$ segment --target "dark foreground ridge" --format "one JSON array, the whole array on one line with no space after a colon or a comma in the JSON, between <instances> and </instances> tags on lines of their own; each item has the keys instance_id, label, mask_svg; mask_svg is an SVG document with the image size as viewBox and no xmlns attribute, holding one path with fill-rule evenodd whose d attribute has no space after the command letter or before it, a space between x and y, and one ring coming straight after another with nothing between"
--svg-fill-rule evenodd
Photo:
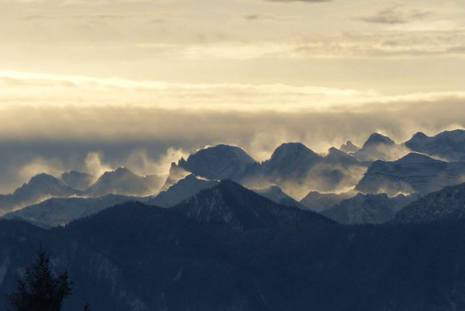
<instances>
[{"instance_id":1,"label":"dark foreground ridge","mask_svg":"<svg viewBox=\"0 0 465 311\"><path fill-rule=\"evenodd\" d=\"M464 310L465 304L465 223L461 220L414 225L346 226L336 224L316 214L274 203L232 182L223 182L204 191L170 210L138 203L128 203L107 209L95 215L76 221L61 229L44 230L25 223L11 220L0 221L0 269L0 294L11 292L14 287L18 268L27 266L39 244L53 251L52 261L58 270L68 270L74 285L73 296L65 302L64 310L82 310L82 302L87 300L94 310L122 311L133 310L323 310L390 310L421 311Z\"/></svg>"}]
</instances>

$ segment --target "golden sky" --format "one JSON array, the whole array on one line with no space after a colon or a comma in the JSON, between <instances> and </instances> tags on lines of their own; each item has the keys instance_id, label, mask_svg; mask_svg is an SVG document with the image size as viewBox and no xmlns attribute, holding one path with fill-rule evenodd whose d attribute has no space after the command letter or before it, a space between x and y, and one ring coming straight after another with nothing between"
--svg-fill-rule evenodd
<instances>
[{"instance_id":1,"label":"golden sky","mask_svg":"<svg viewBox=\"0 0 465 311\"><path fill-rule=\"evenodd\" d=\"M0 147L4 151L0 158L11 171L11 180L17 184L25 178L12 175L32 160L49 159L63 169L73 167L73 152L78 153L80 161L88 152L103 151L115 161L129 155L121 150L149 150L157 157L162 157L168 149L190 151L203 145L223 142L241 145L262 160L282 141L300 140L319 152L350 139L360 144L372 131L380 131L402 141L418 129L433 133L444 129L465 126L465 3L461 0L419 0L401 1L383 0L25 0L0 0ZM65 156L58 156L65 143L77 146ZM0 190L8 188L12 182L0 181Z\"/></svg>"},{"instance_id":2,"label":"golden sky","mask_svg":"<svg viewBox=\"0 0 465 311\"><path fill-rule=\"evenodd\" d=\"M143 96L144 104L157 102L155 97L162 87L162 106L176 104L189 105L181 97L193 92L195 101L201 94L220 93L222 97L214 100L214 104L224 105L229 100L238 104L248 104L247 99L235 98L251 88L260 87L259 94L271 89L274 104L295 104L295 99L290 94L298 94L307 107L319 105L319 96L325 97L325 102L339 102L346 96L348 100L369 95L402 95L421 92L461 92L465 68L465 4L460 0L413 0L409 1L375 0L330 0L326 1L304 0L12 0L0 0L0 63L2 88L11 88L10 82L27 83L27 90L23 86L6 93L6 98L26 96L36 97L39 92L46 101L78 100L70 87L85 87L85 102L91 105L100 102L116 102L101 86L144 90L136 98L129 91L118 98L120 103L139 102ZM181 85L181 96L169 93ZM249 103L264 102L261 97L249 99ZM56 84L60 84L59 92L55 93Z\"/></svg>"}]
</instances>

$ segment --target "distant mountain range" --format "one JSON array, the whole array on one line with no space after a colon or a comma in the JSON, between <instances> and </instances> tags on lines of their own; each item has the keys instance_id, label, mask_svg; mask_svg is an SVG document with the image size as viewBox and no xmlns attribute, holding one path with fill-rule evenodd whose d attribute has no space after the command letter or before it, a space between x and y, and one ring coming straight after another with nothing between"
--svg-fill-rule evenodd
<instances>
[{"instance_id":1,"label":"distant mountain range","mask_svg":"<svg viewBox=\"0 0 465 311\"><path fill-rule=\"evenodd\" d=\"M301 198L311 190L322 192L340 192L356 186L358 190L369 193L387 193L391 195L401 192L410 193L414 192L425 193L437 190L445 186L456 184L462 180L453 174L456 170L460 175L463 169L459 160L463 154L461 144L463 138L465 142L465 130L445 132L430 138L423 134L417 134L404 144L398 144L390 138L379 133L372 134L360 148L349 141L339 148L330 148L326 155L319 155L301 143L286 143L278 146L269 159L261 163L255 160L242 149L234 146L219 145L203 149L193 154L187 160L181 159L174 167L198 176L214 180L230 179L253 188L262 188L276 185L294 197ZM451 156L446 168L436 168L438 171L432 172L439 164L434 157L439 156L446 159L445 153L451 152ZM401 166L398 173L393 167Z\"/></svg>"},{"instance_id":2,"label":"distant mountain range","mask_svg":"<svg viewBox=\"0 0 465 311\"><path fill-rule=\"evenodd\" d=\"M154 175L144 176L139 176L135 174L127 168L119 168L113 171L106 172L91 186L85 191L86 194L94 197L109 194L131 195L142 196L153 194L158 191L161 182L160 177Z\"/></svg>"},{"instance_id":3,"label":"distant mountain range","mask_svg":"<svg viewBox=\"0 0 465 311\"><path fill-rule=\"evenodd\" d=\"M339 223L344 224L382 224L391 221L401 209L414 199L403 195L399 195L393 198L389 197L385 194L358 194L352 198L347 199L340 202L334 206L321 212L321 214Z\"/></svg>"},{"instance_id":4,"label":"distant mountain range","mask_svg":"<svg viewBox=\"0 0 465 311\"><path fill-rule=\"evenodd\" d=\"M85 173L74 171L67 172L61 175L60 178L46 174L40 174L35 176L27 183L23 185L11 194L4 195L0 195L0 216L10 212L54 198L62 199L75 197L84 198L97 198L112 194L124 196L146 196L157 192L163 182L160 177L152 175L150 176L139 176L135 174L127 168L119 168L113 171L109 171L104 174L94 182L94 177Z\"/></svg>"},{"instance_id":5,"label":"distant mountain range","mask_svg":"<svg viewBox=\"0 0 465 311\"><path fill-rule=\"evenodd\" d=\"M140 197L113 195L112 194L94 198L75 197L67 198L52 198L37 204L32 205L17 211L8 213L3 217L7 219L16 219L23 220L41 227L50 227L63 226L75 220L89 216L116 205L127 202L141 202L147 204L166 208L173 207L184 201L190 199L202 191L216 186L219 182L202 179L191 174L180 180L167 190L161 192L156 196ZM272 201L281 205L302 208L300 204L285 193L277 186L253 191Z\"/></svg>"},{"instance_id":6,"label":"distant mountain range","mask_svg":"<svg viewBox=\"0 0 465 311\"><path fill-rule=\"evenodd\" d=\"M4 195L0 195L0 216L10 211L22 208L28 205L53 197L67 197L80 194L80 192L72 188L59 179L47 174L40 174L35 176L27 183L20 187L11 194Z\"/></svg>"},{"instance_id":7,"label":"distant mountain range","mask_svg":"<svg viewBox=\"0 0 465 311\"><path fill-rule=\"evenodd\" d=\"M332 207L349 197L339 196L340 193L386 194L391 197L401 194L424 195L447 186L459 184L464 181L465 163L461 161L465 151L462 146L465 138L464 129L442 133L431 137L418 133L404 144L398 144L387 136L377 133L372 134L360 148L349 141L339 148L330 148L326 154L319 154L313 151L302 143L285 143L279 146L266 161L258 162L239 147L222 144L201 149L184 159L172 164L168 178L152 175L140 176L126 168L122 167L96 177L86 173L77 171L69 171L59 177L43 174L36 176L13 193L0 196L0 215L45 201L51 198L97 198L109 195L136 197L145 202L165 207L173 206L189 198L200 191L216 184L221 180L232 180L252 189L261 189L263 195L285 205L305 207L318 212ZM408 153L408 149L416 151Z\"/></svg>"},{"instance_id":8,"label":"distant mountain range","mask_svg":"<svg viewBox=\"0 0 465 311\"><path fill-rule=\"evenodd\" d=\"M357 190L367 193L387 193L391 195L395 195L401 193L417 193L424 194L444 188L443 187L460 183L464 181L463 177L465 173L465 162L448 162L437 160L425 155L416 153L411 153L398 160L390 162L382 161L376 161L371 165L363 178L356 187Z\"/></svg>"},{"instance_id":9,"label":"distant mountain range","mask_svg":"<svg viewBox=\"0 0 465 311\"><path fill-rule=\"evenodd\" d=\"M82 302L89 302L93 309L105 311L139 311L162 310L269 311L296 310L347 311L356 310L425 311L465 310L465 166L464 131L457 130L430 137L419 133L405 143L397 143L382 134L372 134L360 148L349 142L324 154L316 153L301 143L287 143L278 147L268 160L261 162L255 160L241 148L222 144L202 149L172 164L169 175L164 179L154 176L140 176L123 167L98 176L72 170L58 177L45 174L38 175L12 193L0 196L0 214L6 214L0 221L0 297L5 297L16 285L17 277L40 247L51 251L54 270L67 270L73 282L73 295L65 304L66 311L82 311Z\"/></svg>"},{"instance_id":10,"label":"distant mountain range","mask_svg":"<svg viewBox=\"0 0 465 311\"><path fill-rule=\"evenodd\" d=\"M4 216L7 219L16 219L23 220L41 227L50 227L63 226L75 220L95 214L107 208L123 203L131 201L136 201L139 199L125 196L111 195L95 198L53 198L17 211L9 213Z\"/></svg>"},{"instance_id":11,"label":"distant mountain range","mask_svg":"<svg viewBox=\"0 0 465 311\"><path fill-rule=\"evenodd\" d=\"M465 161L465 130L446 131L431 137L421 132L417 133L408 141L404 144L409 148L414 151L427 154L436 157L450 161Z\"/></svg>"},{"instance_id":12,"label":"distant mountain range","mask_svg":"<svg viewBox=\"0 0 465 311\"><path fill-rule=\"evenodd\" d=\"M213 180L233 180L252 188L263 188L275 185L294 196L298 196L307 193L309 189L318 189L324 191L330 191L341 188L346 188L354 185L362 176L367 167L367 163L362 163L350 155L332 147L326 156L319 155L301 143L284 143L274 151L269 160L260 163L256 161L243 150L235 146L219 145L200 150L192 155L186 160L182 159L177 163L173 164L166 184L171 185L178 179L177 175L184 176L180 172L188 172L197 176Z\"/></svg>"}]
</instances>

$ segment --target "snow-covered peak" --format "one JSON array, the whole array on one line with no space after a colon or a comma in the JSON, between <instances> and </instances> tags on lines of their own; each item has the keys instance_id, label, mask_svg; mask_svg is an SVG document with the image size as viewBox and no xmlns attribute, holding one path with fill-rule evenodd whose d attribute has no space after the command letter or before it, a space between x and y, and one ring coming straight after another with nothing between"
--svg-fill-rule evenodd
<instances>
[{"instance_id":1,"label":"snow-covered peak","mask_svg":"<svg viewBox=\"0 0 465 311\"><path fill-rule=\"evenodd\" d=\"M365 149L369 147L381 145L394 145L395 143L392 139L387 136L383 135L379 133L373 133L367 140L363 146L363 149Z\"/></svg>"},{"instance_id":2,"label":"snow-covered peak","mask_svg":"<svg viewBox=\"0 0 465 311\"><path fill-rule=\"evenodd\" d=\"M270 159L270 162L276 162L296 160L308 160L308 159L312 160L320 158L320 156L314 152L302 143L298 143L292 142L294 143L285 143L281 145L275 150Z\"/></svg>"},{"instance_id":3,"label":"snow-covered peak","mask_svg":"<svg viewBox=\"0 0 465 311\"><path fill-rule=\"evenodd\" d=\"M274 152L269 160L264 162L263 166L267 175L276 181L293 179L298 182L300 179L305 177L313 166L323 159L322 157L311 150L301 143L285 143L278 147Z\"/></svg>"},{"instance_id":4,"label":"snow-covered peak","mask_svg":"<svg viewBox=\"0 0 465 311\"><path fill-rule=\"evenodd\" d=\"M87 194L93 196L102 196L108 194L133 195L140 196L152 194L157 191L160 185L161 181L159 177L150 175L151 176L140 176L128 169L123 167L120 167L113 171L106 171L86 192Z\"/></svg>"},{"instance_id":5,"label":"snow-covered peak","mask_svg":"<svg viewBox=\"0 0 465 311\"><path fill-rule=\"evenodd\" d=\"M45 195L52 195L55 193L59 194L63 194L74 193L73 189L68 186L63 182L57 178L53 176L48 174L43 173L33 176L28 183L26 183L15 191L13 195L22 195L20 196L29 195L42 193Z\"/></svg>"},{"instance_id":6,"label":"snow-covered peak","mask_svg":"<svg viewBox=\"0 0 465 311\"><path fill-rule=\"evenodd\" d=\"M196 175L211 179L221 180L222 179L236 179L240 177L249 166L257 162L241 148L236 146L231 146L223 144L222 144L202 149L189 156L187 160L182 159L178 162L178 166Z\"/></svg>"},{"instance_id":7,"label":"snow-covered peak","mask_svg":"<svg viewBox=\"0 0 465 311\"><path fill-rule=\"evenodd\" d=\"M465 161L465 130L461 129L457 130L449 131L445 131L431 137L421 133L417 133L409 140L404 144L413 151L427 154L449 160L450 161Z\"/></svg>"},{"instance_id":8,"label":"snow-covered peak","mask_svg":"<svg viewBox=\"0 0 465 311\"><path fill-rule=\"evenodd\" d=\"M326 161L330 162L334 162L344 164L354 163L358 161L355 158L348 154L334 147L333 147L328 150L328 154L325 158Z\"/></svg>"}]
</instances>

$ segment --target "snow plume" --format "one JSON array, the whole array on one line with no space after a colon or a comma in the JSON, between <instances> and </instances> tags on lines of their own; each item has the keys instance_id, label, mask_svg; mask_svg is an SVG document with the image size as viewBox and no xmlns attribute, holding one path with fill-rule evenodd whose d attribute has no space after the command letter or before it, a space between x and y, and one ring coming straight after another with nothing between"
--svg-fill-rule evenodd
<instances>
[{"instance_id":1,"label":"snow plume","mask_svg":"<svg viewBox=\"0 0 465 311\"><path fill-rule=\"evenodd\" d=\"M171 163L176 162L183 157L185 157L189 154L182 149L177 149L170 146L164 153L157 158L151 157L147 151L143 150L137 150L130 154L127 161L126 166L132 170L136 173L140 175L156 175L165 177L169 174L170 168Z\"/></svg>"},{"instance_id":2,"label":"snow plume","mask_svg":"<svg viewBox=\"0 0 465 311\"><path fill-rule=\"evenodd\" d=\"M99 152L91 152L89 153L88 153L85 159L85 163L86 172L91 175L94 176L95 180L97 179L106 172L112 170L112 167L109 165L104 163L103 158L103 153Z\"/></svg>"},{"instance_id":3,"label":"snow plume","mask_svg":"<svg viewBox=\"0 0 465 311\"><path fill-rule=\"evenodd\" d=\"M167 177L170 170L170 166L172 162L177 162L180 158L184 157L188 154L181 149L169 147L165 152L157 157L151 156L150 153L143 149L137 150L131 153L128 158L124 166L131 170L135 173L141 176L154 175L161 177Z\"/></svg>"},{"instance_id":4,"label":"snow plume","mask_svg":"<svg viewBox=\"0 0 465 311\"><path fill-rule=\"evenodd\" d=\"M98 178L100 176L104 173L115 169L118 167L125 167L137 174L141 176L153 175L162 176L167 176L172 162L176 162L181 158L189 154L182 149L180 149L169 147L165 152L157 157L151 156L149 152L144 149L138 149L130 153L127 158L116 162L112 161L111 164L105 160L104 153L100 151L89 152L84 161L84 165L86 172Z\"/></svg>"},{"instance_id":5,"label":"snow plume","mask_svg":"<svg viewBox=\"0 0 465 311\"><path fill-rule=\"evenodd\" d=\"M361 150L355 154L358 159L362 161L372 161L379 160L390 161L394 161L400 159L412 151L403 144L397 144L393 145L377 144L379 145L371 146Z\"/></svg>"},{"instance_id":6,"label":"snow plume","mask_svg":"<svg viewBox=\"0 0 465 311\"><path fill-rule=\"evenodd\" d=\"M25 164L20 168L19 173L20 178L24 181L27 181L37 174L46 173L55 176L59 176L64 170L63 165L61 161L57 159L47 159L40 157L38 157Z\"/></svg>"},{"instance_id":7,"label":"snow plume","mask_svg":"<svg viewBox=\"0 0 465 311\"><path fill-rule=\"evenodd\" d=\"M320 163L311 169L305 180L305 184L308 189L304 189L308 194L309 190L321 192L343 193L355 188L355 187L362 178L367 170L367 166L359 165L346 166L338 164L332 164Z\"/></svg>"}]
</instances>

